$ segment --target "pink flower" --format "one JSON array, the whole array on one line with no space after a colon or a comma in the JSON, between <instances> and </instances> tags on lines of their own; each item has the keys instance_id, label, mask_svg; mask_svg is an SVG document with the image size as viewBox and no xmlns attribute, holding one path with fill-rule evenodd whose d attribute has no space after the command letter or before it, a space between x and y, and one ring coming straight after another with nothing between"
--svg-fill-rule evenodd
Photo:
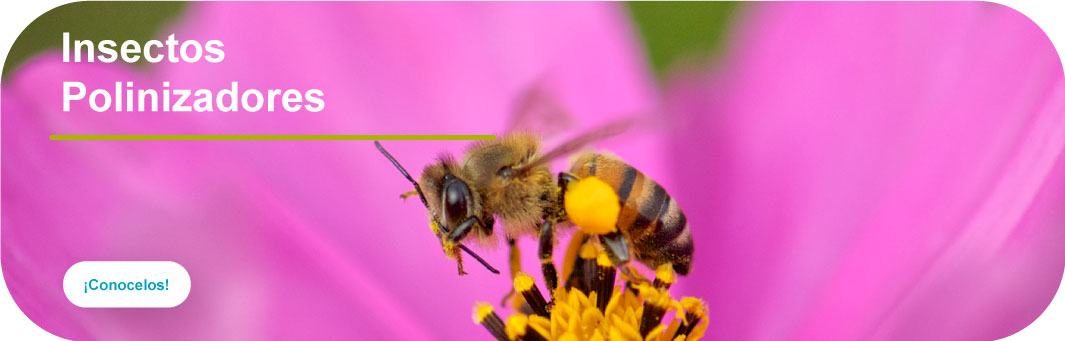
<instances>
[{"instance_id":1,"label":"pink flower","mask_svg":"<svg viewBox=\"0 0 1065 341\"><path fill-rule=\"evenodd\" d=\"M724 60L709 73L676 75L666 91L675 126L672 148L674 161L674 195L684 206L698 238L694 274L680 284L708 302L711 324L707 334L722 340L841 339L993 339L1008 336L1038 317L1055 293L1065 264L1065 219L1061 206L1065 195L1065 84L1060 60L1043 32L1023 15L1000 5L985 3L770 3L749 5L739 19Z\"/></svg>"},{"instance_id":2,"label":"pink flower","mask_svg":"<svg viewBox=\"0 0 1065 341\"><path fill-rule=\"evenodd\" d=\"M661 106L671 130L601 144L662 184L684 208L698 244L692 274L675 285L676 294L703 297L710 309L709 339L985 339L1006 336L1030 323L1050 301L1065 264L1065 216L1059 208L1065 197L1065 87L1061 65L1044 34L1022 15L1000 6L980 3L884 3L750 4L741 13L723 60L710 70L673 74L659 99L624 11L613 4L445 3L196 3L172 31L180 39L223 40L227 58L220 64L158 64L141 72L121 65L61 63L59 54L43 54L17 71L2 88L3 274L17 303L32 320L59 336L78 339L251 339L268 338L461 339L488 337L469 317L473 302L498 300L510 282L467 261L469 276L458 277L426 225L422 206L395 198L409 186L367 141L48 141L48 134L499 134L519 92L547 75L555 95L587 125ZM237 80L243 88L320 88L326 94L327 110L317 113L95 113L83 107L61 112L61 81L80 80L90 87L107 88L120 80L156 88L164 80L190 88L223 88ZM82 309L69 304L59 288L64 271L79 260L174 260L189 269L193 285L188 301L173 309ZM397 159L415 172L441 152L460 153L466 142L386 142ZM526 270L538 269L531 240L522 241ZM505 249L481 252L494 265L505 270Z\"/></svg>"}]
</instances>

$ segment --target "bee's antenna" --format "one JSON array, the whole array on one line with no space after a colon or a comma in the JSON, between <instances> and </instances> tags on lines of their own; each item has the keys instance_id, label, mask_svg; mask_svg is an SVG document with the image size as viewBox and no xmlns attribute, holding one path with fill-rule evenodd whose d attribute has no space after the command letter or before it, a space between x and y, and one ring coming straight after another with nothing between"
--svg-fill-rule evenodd
<instances>
[{"instance_id":1,"label":"bee's antenna","mask_svg":"<svg viewBox=\"0 0 1065 341\"><path fill-rule=\"evenodd\" d=\"M379 141L374 141L375 146L402 174L414 187L416 191L427 210L429 209L428 202L423 193L418 183L414 180L400 163L381 145ZM466 245L459 244L459 248L468 254L494 274L499 274L500 272L489 264L480 256L465 246ZM446 228L441 225L441 228L447 233Z\"/></svg>"},{"instance_id":2,"label":"bee's antenna","mask_svg":"<svg viewBox=\"0 0 1065 341\"><path fill-rule=\"evenodd\" d=\"M488 270L494 274L500 274L500 271L496 269L489 264L481 257L465 246L466 245L459 244L459 248L474 258Z\"/></svg>"},{"instance_id":3,"label":"bee's antenna","mask_svg":"<svg viewBox=\"0 0 1065 341\"><path fill-rule=\"evenodd\" d=\"M428 203L418 183L414 180L400 163L381 145L379 141L374 141L375 146L402 174L414 187L421 200L428 210Z\"/></svg>"}]
</instances>

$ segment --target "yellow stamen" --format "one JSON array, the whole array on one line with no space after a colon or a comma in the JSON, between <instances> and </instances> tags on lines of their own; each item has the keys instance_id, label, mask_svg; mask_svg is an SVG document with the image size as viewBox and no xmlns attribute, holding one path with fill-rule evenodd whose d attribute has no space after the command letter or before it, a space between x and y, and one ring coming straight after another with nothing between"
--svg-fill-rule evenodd
<instances>
[{"instance_id":1,"label":"yellow stamen","mask_svg":"<svg viewBox=\"0 0 1065 341\"><path fill-rule=\"evenodd\" d=\"M599 266L604 267L612 267L614 266L609 257L606 253L602 253L597 256L596 261Z\"/></svg>"},{"instance_id":2,"label":"yellow stamen","mask_svg":"<svg viewBox=\"0 0 1065 341\"><path fill-rule=\"evenodd\" d=\"M481 302L474 305L473 319L477 324L481 324L483 326L498 340L507 340L506 330L505 332L506 325L498 315L494 311L491 305Z\"/></svg>"},{"instance_id":3,"label":"yellow stamen","mask_svg":"<svg viewBox=\"0 0 1065 341\"><path fill-rule=\"evenodd\" d=\"M677 333L683 335L687 335L686 339L693 340L698 339L702 337L709 324L706 312L707 308L703 302L696 298L686 297L681 300L680 305L683 309L683 313L678 308L677 319L683 321L681 327L679 327Z\"/></svg>"},{"instance_id":4,"label":"yellow stamen","mask_svg":"<svg viewBox=\"0 0 1065 341\"><path fill-rule=\"evenodd\" d=\"M673 284L675 280L674 272L671 263L667 263L659 266L656 271L656 279L668 284Z\"/></svg>"},{"instance_id":5,"label":"yellow stamen","mask_svg":"<svg viewBox=\"0 0 1065 341\"><path fill-rule=\"evenodd\" d=\"M643 300L648 302L654 304L662 306L668 306L670 301L668 292L661 292L656 288L652 286L645 283L641 283L635 286L640 295Z\"/></svg>"},{"instance_id":6,"label":"yellow stamen","mask_svg":"<svg viewBox=\"0 0 1065 341\"><path fill-rule=\"evenodd\" d=\"M569 183L564 197L565 201L565 209L569 220L587 234L600 235L615 232L618 215L620 211L620 203L617 195L611 186L594 175Z\"/></svg>"},{"instance_id":7,"label":"yellow stamen","mask_svg":"<svg viewBox=\"0 0 1065 341\"><path fill-rule=\"evenodd\" d=\"M662 337L663 340L673 340L676 336L676 334L680 326L677 320L673 320L665 330ZM694 340L696 339L691 339Z\"/></svg>"},{"instance_id":8,"label":"yellow stamen","mask_svg":"<svg viewBox=\"0 0 1065 341\"><path fill-rule=\"evenodd\" d=\"M659 324L651 330L645 338L645 341L653 340L662 335L662 332L666 329L666 325Z\"/></svg>"},{"instance_id":9,"label":"yellow stamen","mask_svg":"<svg viewBox=\"0 0 1065 341\"><path fill-rule=\"evenodd\" d=\"M643 339L634 327L636 321L627 321L623 322L619 317L613 316L614 321L613 326L610 330L611 340L632 340L639 341Z\"/></svg>"},{"instance_id":10,"label":"yellow stamen","mask_svg":"<svg viewBox=\"0 0 1065 341\"><path fill-rule=\"evenodd\" d=\"M513 281L514 288L534 312L538 315L549 316L548 306L547 302L540 291L535 285L533 278L524 272L518 272Z\"/></svg>"},{"instance_id":11,"label":"yellow stamen","mask_svg":"<svg viewBox=\"0 0 1065 341\"><path fill-rule=\"evenodd\" d=\"M537 315L529 316L529 324L532 328L536 332L541 335L551 335L550 331L551 327L551 323L549 319L545 317Z\"/></svg>"},{"instance_id":12,"label":"yellow stamen","mask_svg":"<svg viewBox=\"0 0 1065 341\"><path fill-rule=\"evenodd\" d=\"M595 259L599 252L596 246L592 243L585 243L580 250L580 257L586 259Z\"/></svg>"},{"instance_id":13,"label":"yellow stamen","mask_svg":"<svg viewBox=\"0 0 1065 341\"><path fill-rule=\"evenodd\" d=\"M520 292L527 291L531 289L534 284L534 281L532 277L520 271L515 277L513 283L515 289Z\"/></svg>"},{"instance_id":14,"label":"yellow stamen","mask_svg":"<svg viewBox=\"0 0 1065 341\"><path fill-rule=\"evenodd\" d=\"M507 319L506 326L505 330L508 337L513 340L523 336L525 336L529 323L529 319L527 315L523 314L513 314Z\"/></svg>"},{"instance_id":15,"label":"yellow stamen","mask_svg":"<svg viewBox=\"0 0 1065 341\"><path fill-rule=\"evenodd\" d=\"M473 319L475 323L480 324L490 315L494 312L494 308L488 303L481 302L474 305Z\"/></svg>"},{"instance_id":16,"label":"yellow stamen","mask_svg":"<svg viewBox=\"0 0 1065 341\"><path fill-rule=\"evenodd\" d=\"M677 310L677 318L683 319L685 312L695 314L700 317L705 315L706 309L705 305L703 301L697 298L691 297L685 297L681 299L680 304L684 311Z\"/></svg>"},{"instance_id":17,"label":"yellow stamen","mask_svg":"<svg viewBox=\"0 0 1065 341\"><path fill-rule=\"evenodd\" d=\"M581 322L586 326L594 326L603 319L602 313L598 310L592 309L588 309L583 312L581 318Z\"/></svg>"},{"instance_id":18,"label":"yellow stamen","mask_svg":"<svg viewBox=\"0 0 1065 341\"><path fill-rule=\"evenodd\" d=\"M697 340L702 338L705 334L705 332L708 327L708 323L706 317L703 317L699 325L695 326L695 328L687 336L686 340Z\"/></svg>"}]
</instances>

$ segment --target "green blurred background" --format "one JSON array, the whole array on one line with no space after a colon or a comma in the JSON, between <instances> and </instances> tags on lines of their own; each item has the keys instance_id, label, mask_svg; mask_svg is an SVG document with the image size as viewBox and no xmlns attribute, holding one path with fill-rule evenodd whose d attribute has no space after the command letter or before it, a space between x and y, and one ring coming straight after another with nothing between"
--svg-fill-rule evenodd
<instances>
[{"instance_id":1,"label":"green blurred background","mask_svg":"<svg viewBox=\"0 0 1065 341\"><path fill-rule=\"evenodd\" d=\"M654 71L660 77L678 61L689 60L713 60L723 44L724 35L735 14L742 3L713 1L695 2L642 1L625 3L639 31Z\"/></svg>"},{"instance_id":2,"label":"green blurred background","mask_svg":"<svg viewBox=\"0 0 1065 341\"><path fill-rule=\"evenodd\" d=\"M44 50L61 48L61 32L77 31L80 39L100 40L109 39L118 41L131 40L143 42L158 37L159 31L181 15L188 4L182 2L77 2L55 8L33 21L22 33L12 47L3 68L3 77L31 56ZM741 4L734 2L630 2L624 4L634 20L645 46L645 50L656 74L660 77L679 61L688 60L712 60L720 48L725 31Z\"/></svg>"}]
</instances>

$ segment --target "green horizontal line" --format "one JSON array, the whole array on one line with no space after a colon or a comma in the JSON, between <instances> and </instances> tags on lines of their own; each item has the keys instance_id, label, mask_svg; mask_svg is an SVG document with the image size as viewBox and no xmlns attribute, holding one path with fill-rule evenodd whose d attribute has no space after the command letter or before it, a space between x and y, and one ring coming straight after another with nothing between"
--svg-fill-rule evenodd
<instances>
[{"instance_id":1,"label":"green horizontal line","mask_svg":"<svg viewBox=\"0 0 1065 341\"><path fill-rule=\"evenodd\" d=\"M49 140L496 140L495 135L50 135Z\"/></svg>"}]
</instances>

